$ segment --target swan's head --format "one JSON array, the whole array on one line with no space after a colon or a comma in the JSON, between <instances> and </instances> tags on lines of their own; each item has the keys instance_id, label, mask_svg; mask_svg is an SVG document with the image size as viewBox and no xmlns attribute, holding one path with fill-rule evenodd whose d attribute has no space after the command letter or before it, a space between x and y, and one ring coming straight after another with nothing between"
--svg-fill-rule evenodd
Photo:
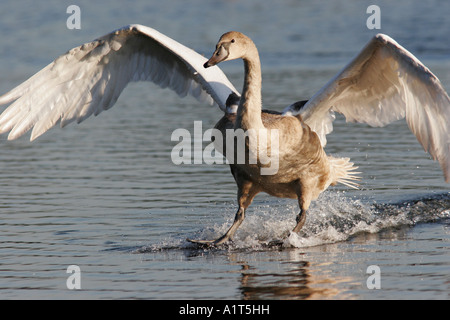
<instances>
[{"instance_id":1,"label":"swan's head","mask_svg":"<svg viewBox=\"0 0 450 320\"><path fill-rule=\"evenodd\" d=\"M227 61L241 58L245 57L246 54L249 47L254 47L252 40L243 34L239 32L234 31L230 31L221 36L216 46L215 51L212 56L204 65L205 69L206 68L213 66L223 61Z\"/></svg>"}]
</instances>

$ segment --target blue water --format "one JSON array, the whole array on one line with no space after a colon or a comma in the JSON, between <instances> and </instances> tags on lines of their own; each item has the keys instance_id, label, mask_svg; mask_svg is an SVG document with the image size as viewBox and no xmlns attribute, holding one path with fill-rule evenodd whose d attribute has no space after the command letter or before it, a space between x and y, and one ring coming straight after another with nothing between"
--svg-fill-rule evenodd
<instances>
[{"instance_id":1,"label":"blue water","mask_svg":"<svg viewBox=\"0 0 450 320\"><path fill-rule=\"evenodd\" d=\"M135 83L126 89L114 108L78 125L53 129L31 144L26 137L13 141L0 140L0 299L104 299L108 298L187 299L448 299L450 295L450 191L439 167L422 149L403 122L377 129L345 123L344 119L336 119L334 132L328 136L327 152L350 157L361 168L363 179L361 190L349 190L343 187L330 188L311 207L306 224L299 236L290 235L298 209L296 201L279 199L262 194L257 196L232 244L221 249L198 249L184 239L217 237L229 227L236 211L236 187L227 165L173 165L169 154L176 143L169 138L175 129L184 128L192 132L194 121L202 121L204 130L212 127L222 114L217 107L204 105L191 98L180 99L176 94L147 83ZM81 30L69 30L66 26L68 1L4 1L0 4L2 39L0 46L0 92L5 92L25 80L67 50L130 23L138 23L153 27L205 55L210 55L220 34L230 30L241 31L252 37L259 49L263 68L263 101L266 108L280 110L294 101L310 97L356 54L375 33L382 32L391 36L412 52L438 76L446 89L450 92L450 3L446 1L357 1L278 1L274 4L257 1L174 1L135 1L131 4L117 1L76 1L81 10ZM238 89L242 86L243 69L240 61L220 65ZM368 30L366 7L375 3L381 8L381 30ZM81 273L81 290L69 290L66 283L69 265L79 265ZM368 289L368 268L373 265L380 267L381 289ZM263 244L275 239L284 239L284 246L269 249Z\"/></svg>"}]
</instances>

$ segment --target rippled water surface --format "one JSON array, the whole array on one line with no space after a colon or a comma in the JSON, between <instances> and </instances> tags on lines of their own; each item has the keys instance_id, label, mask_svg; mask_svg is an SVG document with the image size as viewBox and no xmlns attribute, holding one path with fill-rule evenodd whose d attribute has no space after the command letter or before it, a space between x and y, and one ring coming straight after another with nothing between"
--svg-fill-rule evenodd
<instances>
[{"instance_id":1,"label":"rippled water surface","mask_svg":"<svg viewBox=\"0 0 450 320\"><path fill-rule=\"evenodd\" d=\"M187 243L185 238L216 238L232 224L236 208L236 187L227 165L173 165L170 154L177 142L171 141L171 134L177 127L193 131L195 121L202 121L203 130L213 127L222 114L217 107L204 105L191 98L180 99L176 94L147 83L135 83L126 89L114 108L80 124L51 130L33 143L25 137L15 141L0 140L0 299L136 298L164 299L448 299L450 295L450 194L439 167L423 150L402 121L381 129L349 124L340 118L336 120L334 132L328 136L327 152L352 158L362 171L363 181L361 190L349 190L343 187L329 188L311 207L305 226L299 235L290 234L298 209L297 202L258 194L231 246L217 249L202 249ZM66 25L68 1L46 1L44 5L31 1L4 1L0 4L2 37L0 45L0 90L5 92L26 79L59 55L71 48L129 23L139 23L153 27L206 55L210 55L219 36L227 30L239 30L252 37L259 48L263 67L263 98L265 107L280 110L294 101L310 97L350 60L377 31L389 34L423 61L441 80L446 90L450 91L450 4L446 1L380 1L382 30L368 30L366 9L372 2L279 1L275 4L251 1L182 1L134 1L133 6L114 1L78 1L81 11L81 30L68 30ZM222 67L237 88L242 86L243 64L230 62ZM68 290L66 283L69 265L78 265L81 271L81 290ZM368 289L368 267L379 266L381 289ZM273 248L266 244L281 239L282 245Z\"/></svg>"}]
</instances>

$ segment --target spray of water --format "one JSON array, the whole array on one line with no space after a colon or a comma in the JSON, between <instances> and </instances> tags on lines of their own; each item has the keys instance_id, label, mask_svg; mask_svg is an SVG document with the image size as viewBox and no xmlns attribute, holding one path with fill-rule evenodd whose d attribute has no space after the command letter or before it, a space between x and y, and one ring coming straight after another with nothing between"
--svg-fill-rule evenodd
<instances>
[{"instance_id":1,"label":"spray of water","mask_svg":"<svg viewBox=\"0 0 450 320\"><path fill-rule=\"evenodd\" d=\"M371 201L348 197L342 193L330 191L322 194L318 200L310 207L305 225L298 234L290 232L295 224L295 219L298 209L297 203L271 199L266 203L255 203L248 212L244 221L228 248L239 249L264 250L275 243L279 247L293 247L300 248L321 245L349 240L356 235L363 233L376 233L389 228L396 228L404 226L413 226L418 223L430 222L450 218L450 193L447 193L387 204L381 204ZM213 239L224 233L232 223L234 207L230 207L224 214L227 218L222 223L214 223L198 231L193 237L201 239ZM156 245L151 246L151 250L163 250L169 248L188 249L196 246L186 242L184 236L177 239L170 239Z\"/></svg>"}]
</instances>

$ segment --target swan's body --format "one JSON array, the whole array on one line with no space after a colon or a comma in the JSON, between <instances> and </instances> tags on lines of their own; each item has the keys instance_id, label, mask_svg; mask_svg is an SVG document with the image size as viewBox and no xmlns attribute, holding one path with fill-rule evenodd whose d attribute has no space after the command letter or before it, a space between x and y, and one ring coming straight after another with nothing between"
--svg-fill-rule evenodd
<instances>
[{"instance_id":1,"label":"swan's body","mask_svg":"<svg viewBox=\"0 0 450 320\"><path fill-rule=\"evenodd\" d=\"M225 235L216 240L199 242L219 244L231 239L244 218L245 211L257 193L263 191L277 197L298 198L300 211L294 232L299 231L305 221L306 211L313 200L330 185L341 183L354 187L355 169L347 159L338 159L326 155L322 147L326 144L325 135L332 131L333 111L343 113L349 121L365 122L373 126L380 126L405 117L410 128L426 151L441 164L446 181L450 181L450 99L437 78L411 54L386 35L377 35L368 44L343 70L307 102L303 101L287 107L282 113L262 111L261 92L261 69L257 48L249 38L238 32L230 32L223 35L217 44L215 53L209 60L188 48L150 28L138 25L131 25L69 51L28 80L0 98L0 104L12 103L0 116L0 133L11 131L8 138L14 140L32 128L31 141L60 121L62 127L75 119L79 122L112 106L129 81L147 80L172 89L182 96L190 94L202 100L214 100L225 113L216 126L224 135L227 129L255 132L259 140L262 136L261 132L277 132L277 139L268 139L268 150L277 156L277 170L270 174L262 174L262 170L267 164L259 155L259 148L246 141L245 147L246 159L244 163L233 162L230 166L238 187L238 209L234 223ZM244 59L245 77L242 98L216 64L231 59ZM257 162L247 161L251 155L256 155Z\"/></svg>"}]
</instances>

